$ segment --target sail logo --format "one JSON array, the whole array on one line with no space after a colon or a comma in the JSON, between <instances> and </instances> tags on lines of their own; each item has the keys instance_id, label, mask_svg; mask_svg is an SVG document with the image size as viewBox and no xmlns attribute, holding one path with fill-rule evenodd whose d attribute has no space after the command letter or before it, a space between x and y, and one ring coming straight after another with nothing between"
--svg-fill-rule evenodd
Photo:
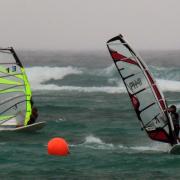
<instances>
[{"instance_id":1,"label":"sail logo","mask_svg":"<svg viewBox=\"0 0 180 180\"><path fill-rule=\"evenodd\" d=\"M129 84L128 85L131 90L132 91L133 91L140 87L142 84L141 78L137 78L137 79L132 80L134 81L129 82Z\"/></svg>"}]
</instances>

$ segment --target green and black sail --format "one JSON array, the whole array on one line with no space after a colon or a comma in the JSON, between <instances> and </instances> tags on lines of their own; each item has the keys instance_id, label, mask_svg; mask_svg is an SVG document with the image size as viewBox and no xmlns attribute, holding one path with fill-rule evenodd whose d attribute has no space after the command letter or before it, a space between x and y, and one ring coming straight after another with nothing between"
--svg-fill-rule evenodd
<instances>
[{"instance_id":1,"label":"green and black sail","mask_svg":"<svg viewBox=\"0 0 180 180\"><path fill-rule=\"evenodd\" d=\"M18 121L19 115L20 114L21 114L21 118L23 118L23 124L27 126L29 119L30 121L31 110L32 112L31 103L31 92L30 85L27 78L24 67L23 67L21 62L20 61L13 48L0 48L0 125L4 125L5 124L9 121L9 122L14 120L14 122Z\"/></svg>"}]
</instances>

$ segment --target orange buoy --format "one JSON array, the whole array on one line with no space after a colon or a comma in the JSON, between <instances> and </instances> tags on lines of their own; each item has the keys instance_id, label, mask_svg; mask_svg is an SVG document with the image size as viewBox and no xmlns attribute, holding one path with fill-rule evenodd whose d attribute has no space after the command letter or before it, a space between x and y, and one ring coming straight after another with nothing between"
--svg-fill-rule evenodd
<instances>
[{"instance_id":1,"label":"orange buoy","mask_svg":"<svg viewBox=\"0 0 180 180\"><path fill-rule=\"evenodd\" d=\"M51 139L48 143L48 154L52 155L67 156L69 153L69 149L68 144L63 138L59 138L58 137Z\"/></svg>"}]
</instances>

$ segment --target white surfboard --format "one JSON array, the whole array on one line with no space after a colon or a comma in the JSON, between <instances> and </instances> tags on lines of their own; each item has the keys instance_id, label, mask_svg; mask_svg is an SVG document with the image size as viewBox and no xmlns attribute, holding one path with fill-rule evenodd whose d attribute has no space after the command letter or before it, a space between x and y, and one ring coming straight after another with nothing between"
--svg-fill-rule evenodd
<instances>
[{"instance_id":1,"label":"white surfboard","mask_svg":"<svg viewBox=\"0 0 180 180\"><path fill-rule=\"evenodd\" d=\"M172 154L180 155L180 144L178 144L174 145L170 150L169 153Z\"/></svg>"},{"instance_id":2,"label":"white surfboard","mask_svg":"<svg viewBox=\"0 0 180 180\"><path fill-rule=\"evenodd\" d=\"M8 127L6 126L7 127L0 126L0 131L7 132L32 132L41 130L46 124L46 122L44 121L40 122L39 122L31 124L26 126L16 127Z\"/></svg>"}]
</instances>

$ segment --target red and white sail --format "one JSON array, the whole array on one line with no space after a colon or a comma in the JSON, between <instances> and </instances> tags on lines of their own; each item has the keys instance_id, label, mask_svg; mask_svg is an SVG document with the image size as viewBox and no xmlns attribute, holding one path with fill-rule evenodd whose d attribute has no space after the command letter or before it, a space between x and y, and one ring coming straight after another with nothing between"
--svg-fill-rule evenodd
<instances>
[{"instance_id":1,"label":"red and white sail","mask_svg":"<svg viewBox=\"0 0 180 180\"><path fill-rule=\"evenodd\" d=\"M157 85L146 64L142 60L132 49L128 44L123 38L121 34L111 39L107 42L107 46L118 71L123 81L128 93L137 116L140 121L143 128L147 133L150 138L154 140L168 143L172 145L177 143L177 139L175 135L172 120L167 110L165 99L162 93L159 89Z\"/></svg>"}]
</instances>

